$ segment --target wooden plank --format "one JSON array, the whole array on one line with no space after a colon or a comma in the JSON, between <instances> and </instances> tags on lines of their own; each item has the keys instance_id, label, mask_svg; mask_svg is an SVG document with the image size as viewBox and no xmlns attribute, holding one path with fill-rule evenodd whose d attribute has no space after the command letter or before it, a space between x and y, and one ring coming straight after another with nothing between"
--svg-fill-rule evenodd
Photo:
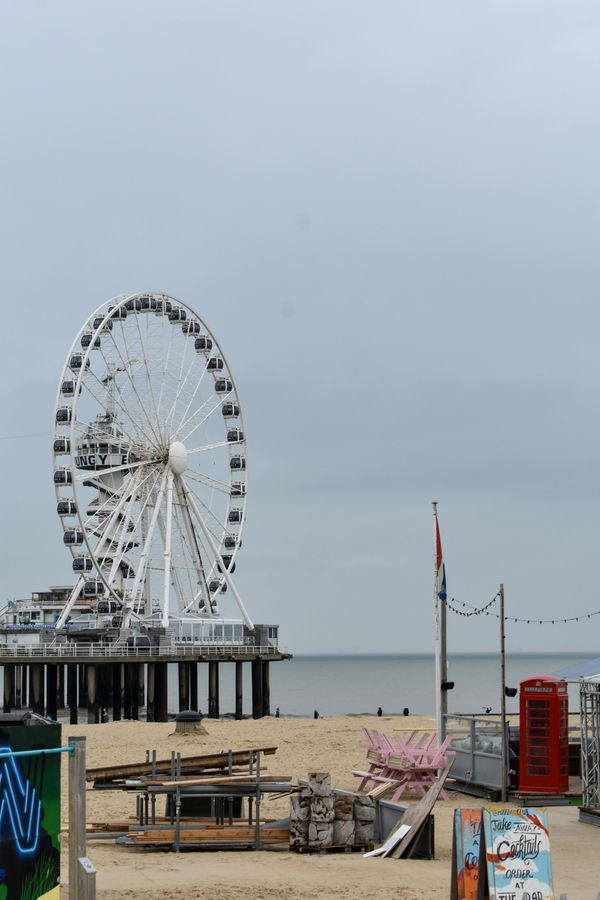
<instances>
[{"instance_id":1,"label":"wooden plank","mask_svg":"<svg viewBox=\"0 0 600 900\"><path fill-rule=\"evenodd\" d=\"M410 844L416 839L435 804L439 796L452 765L453 760L443 770L434 784L429 789L423 798L416 804L408 808L399 821L398 828L404 825L411 825L410 831L404 835L391 851L387 851L384 855L397 859L401 858L409 848Z\"/></svg>"},{"instance_id":2,"label":"wooden plank","mask_svg":"<svg viewBox=\"0 0 600 900\"><path fill-rule=\"evenodd\" d=\"M178 835L175 829L161 829L152 831L136 832L129 832L128 837L133 839L136 844L151 843L173 843L178 839L180 844L189 843L215 843L234 842L254 844L256 837L256 830L254 826L248 826L244 828L224 828L199 830L181 829ZM260 834L261 842L289 842L289 828L260 828Z\"/></svg>"},{"instance_id":3,"label":"wooden plank","mask_svg":"<svg viewBox=\"0 0 600 900\"><path fill-rule=\"evenodd\" d=\"M106 782L126 778L152 774L153 769L152 762L145 762L86 769L86 781ZM227 751L213 754L206 754L181 758L181 765L182 770L209 768L226 768L230 759ZM276 752L277 747L270 746L231 751L231 764L236 765L249 764L250 752L260 752L264 755L272 755ZM154 770L158 773L171 773L172 759L156 760Z\"/></svg>"},{"instance_id":4,"label":"wooden plank","mask_svg":"<svg viewBox=\"0 0 600 900\"><path fill-rule=\"evenodd\" d=\"M188 777L170 781L162 780L144 781L144 786L181 787L200 785L206 785L249 784L256 785L256 778L251 775L247 774L246 775L224 776L219 777L209 776ZM293 781L291 776L263 776L261 772L260 783L283 783Z\"/></svg>"}]
</instances>

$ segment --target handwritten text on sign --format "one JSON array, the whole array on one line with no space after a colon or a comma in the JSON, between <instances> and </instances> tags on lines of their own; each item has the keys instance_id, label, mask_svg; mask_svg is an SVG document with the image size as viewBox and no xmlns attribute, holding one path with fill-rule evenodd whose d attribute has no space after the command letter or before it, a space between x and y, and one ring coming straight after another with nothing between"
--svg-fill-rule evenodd
<instances>
[{"instance_id":1,"label":"handwritten text on sign","mask_svg":"<svg viewBox=\"0 0 600 900\"><path fill-rule=\"evenodd\" d=\"M551 862L547 814L544 810L527 808L519 809L499 807L491 807L483 811L483 820L489 893L491 900L553 900Z\"/></svg>"}]
</instances>

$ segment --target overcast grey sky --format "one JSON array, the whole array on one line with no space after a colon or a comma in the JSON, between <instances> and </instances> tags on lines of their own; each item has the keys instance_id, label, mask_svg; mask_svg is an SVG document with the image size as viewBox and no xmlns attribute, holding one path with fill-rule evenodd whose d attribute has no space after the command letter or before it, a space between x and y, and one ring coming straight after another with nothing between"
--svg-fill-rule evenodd
<instances>
[{"instance_id":1,"label":"overcast grey sky","mask_svg":"<svg viewBox=\"0 0 600 900\"><path fill-rule=\"evenodd\" d=\"M85 3L63 0L0 5L1 255L2 308L0 457L2 462L1 596L20 596L70 579L70 557L62 545L52 487L50 443L55 386L71 340L91 311L109 296L130 290L165 289L192 304L214 330L234 370L247 420L250 487L247 528L235 578L255 621L280 621L283 641L297 651L432 651L432 499L438 499L450 594L474 605L488 601L504 580L509 613L544 616L600 609L597 579L600 426L597 413L600 384L599 325L600 6L594 2L402 2L398 0L268 0ZM583 625L507 630L510 650L599 650L600 618ZM485 618L450 622L449 647L456 652L497 647L497 622ZM48 436L6 440L7 436L44 433Z\"/></svg>"}]
</instances>

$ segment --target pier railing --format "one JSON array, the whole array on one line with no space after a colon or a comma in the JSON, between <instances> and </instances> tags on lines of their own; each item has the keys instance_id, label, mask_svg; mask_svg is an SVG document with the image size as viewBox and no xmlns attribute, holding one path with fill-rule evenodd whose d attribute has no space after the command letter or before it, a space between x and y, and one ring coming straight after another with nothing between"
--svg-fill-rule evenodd
<instances>
[{"instance_id":1,"label":"pier railing","mask_svg":"<svg viewBox=\"0 0 600 900\"><path fill-rule=\"evenodd\" d=\"M267 658L272 657L277 658L291 656L291 652L286 648L267 645L225 645L199 644L191 645L175 643L167 646L140 647L114 644L105 644L77 642L70 642L62 644L46 644L11 646L0 644L0 658L14 658L14 660L87 658L108 659L125 657L134 659L145 660L176 658L210 658L223 661L256 657Z\"/></svg>"}]
</instances>

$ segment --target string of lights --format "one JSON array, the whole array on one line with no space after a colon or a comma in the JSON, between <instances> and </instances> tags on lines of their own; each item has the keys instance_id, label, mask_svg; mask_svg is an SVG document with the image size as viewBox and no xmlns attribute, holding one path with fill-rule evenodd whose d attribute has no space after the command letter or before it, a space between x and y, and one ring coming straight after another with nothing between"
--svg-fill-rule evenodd
<instances>
[{"instance_id":1,"label":"string of lights","mask_svg":"<svg viewBox=\"0 0 600 900\"><path fill-rule=\"evenodd\" d=\"M533 617L525 618L509 616L505 616L505 621L529 625L564 624L571 622L577 622L590 619L600 615L600 610L596 610L591 612L568 617L555 617L551 619L541 619ZM463 603L452 598L449 600L443 601L448 609L459 616L468 617L485 614L500 619L499 614L489 610L489 607L498 599L498 593L490 602L483 606L478 608L466 603ZM451 604L461 603L462 610ZM467 612L463 611L465 609L471 610Z\"/></svg>"},{"instance_id":2,"label":"string of lights","mask_svg":"<svg viewBox=\"0 0 600 900\"><path fill-rule=\"evenodd\" d=\"M481 607L477 608L459 601L454 598L450 600L444 600L441 602L445 603L446 607L456 614L465 617L470 617L484 614L495 603L498 598L499 594L496 594L488 603ZM459 604L464 608L461 610L451 604L461 603ZM470 611L466 612L464 610L468 608Z\"/></svg>"}]
</instances>

